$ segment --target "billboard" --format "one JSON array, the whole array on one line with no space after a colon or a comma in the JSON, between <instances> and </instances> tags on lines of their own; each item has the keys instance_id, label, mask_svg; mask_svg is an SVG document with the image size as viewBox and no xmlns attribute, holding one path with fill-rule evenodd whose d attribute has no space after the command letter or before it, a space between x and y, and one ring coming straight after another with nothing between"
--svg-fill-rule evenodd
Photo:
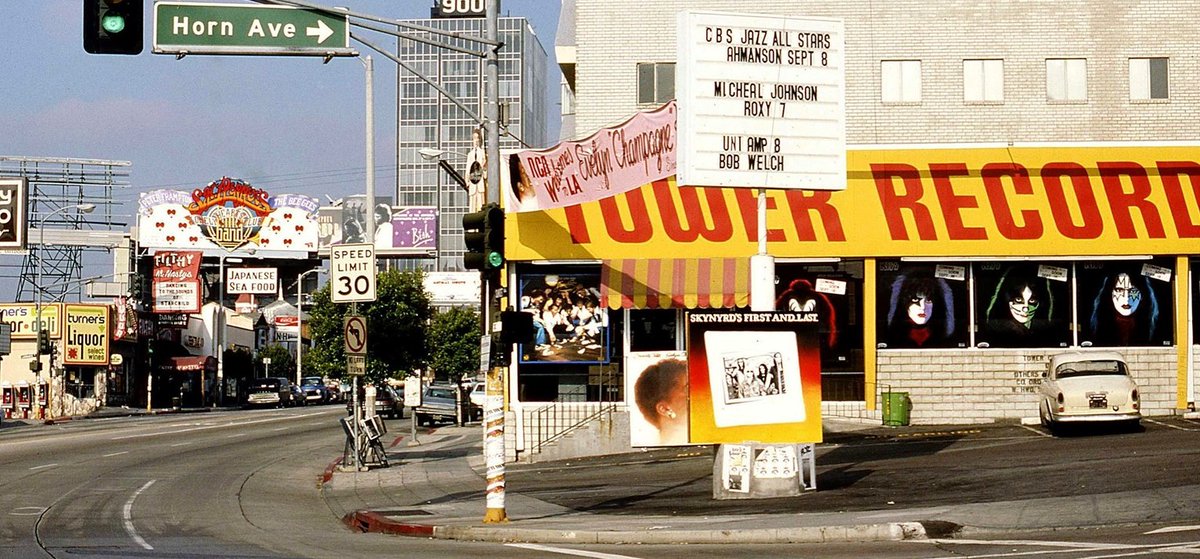
<instances>
[{"instance_id":1,"label":"billboard","mask_svg":"<svg viewBox=\"0 0 1200 559\"><path fill-rule=\"evenodd\" d=\"M745 312L701 311L688 314L689 440L694 444L757 442L766 443L813 443L822 441L819 343L816 335L820 317L817 312Z\"/></svg>"},{"instance_id":2,"label":"billboard","mask_svg":"<svg viewBox=\"0 0 1200 559\"><path fill-rule=\"evenodd\" d=\"M154 190L141 194L138 203L138 242L143 247L164 249L232 251L248 249L280 251L315 252L318 246L317 199L297 194L272 195L239 179L224 177L190 192L167 190Z\"/></svg>"},{"instance_id":3,"label":"billboard","mask_svg":"<svg viewBox=\"0 0 1200 559\"><path fill-rule=\"evenodd\" d=\"M0 178L0 250L20 250L26 248L28 227L27 206L27 199L28 183L26 178L22 177L14 178Z\"/></svg>"},{"instance_id":4,"label":"billboard","mask_svg":"<svg viewBox=\"0 0 1200 559\"><path fill-rule=\"evenodd\" d=\"M199 271L203 253L199 251L159 251L154 254L153 283L153 313L196 313L200 312L201 286Z\"/></svg>"},{"instance_id":5,"label":"billboard","mask_svg":"<svg viewBox=\"0 0 1200 559\"><path fill-rule=\"evenodd\" d=\"M376 202L371 208L366 202L365 195L347 196L337 205L321 207L318 214L319 248L325 254L331 245L365 243L368 215L375 221L374 245L378 256L433 256L437 251L438 209L434 206L411 206L399 207L391 205L391 197L376 197Z\"/></svg>"},{"instance_id":6,"label":"billboard","mask_svg":"<svg viewBox=\"0 0 1200 559\"><path fill-rule=\"evenodd\" d=\"M63 304L65 319L64 323L63 360L64 365L109 365L109 309L108 305L76 304Z\"/></svg>"}]
</instances>

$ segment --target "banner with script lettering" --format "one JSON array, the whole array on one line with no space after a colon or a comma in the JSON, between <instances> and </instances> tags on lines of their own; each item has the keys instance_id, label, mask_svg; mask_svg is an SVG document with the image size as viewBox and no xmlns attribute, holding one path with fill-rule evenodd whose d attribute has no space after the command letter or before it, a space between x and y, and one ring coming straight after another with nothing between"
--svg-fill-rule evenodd
<instances>
[{"instance_id":1,"label":"banner with script lettering","mask_svg":"<svg viewBox=\"0 0 1200 559\"><path fill-rule=\"evenodd\" d=\"M620 125L603 129L583 140L563 142L554 147L537 151L522 151L517 153L519 176L501 172L506 199L505 210L509 212L526 212L569 206L610 197L638 188L642 185L674 175L676 171L676 102L672 101L654 111L640 112Z\"/></svg>"},{"instance_id":2,"label":"banner with script lettering","mask_svg":"<svg viewBox=\"0 0 1200 559\"><path fill-rule=\"evenodd\" d=\"M160 251L154 254L153 283L153 313L198 313L200 309L200 292L199 269L202 258L202 251Z\"/></svg>"}]
</instances>

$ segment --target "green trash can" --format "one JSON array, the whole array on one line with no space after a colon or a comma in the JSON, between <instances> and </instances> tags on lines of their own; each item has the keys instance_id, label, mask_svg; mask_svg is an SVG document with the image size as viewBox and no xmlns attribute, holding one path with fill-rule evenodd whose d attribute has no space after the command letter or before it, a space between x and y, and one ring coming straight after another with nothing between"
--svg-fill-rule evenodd
<instances>
[{"instance_id":1,"label":"green trash can","mask_svg":"<svg viewBox=\"0 0 1200 559\"><path fill-rule=\"evenodd\" d=\"M882 406L883 424L886 426L909 426L911 406L911 401L907 392L885 392L881 394Z\"/></svg>"}]
</instances>

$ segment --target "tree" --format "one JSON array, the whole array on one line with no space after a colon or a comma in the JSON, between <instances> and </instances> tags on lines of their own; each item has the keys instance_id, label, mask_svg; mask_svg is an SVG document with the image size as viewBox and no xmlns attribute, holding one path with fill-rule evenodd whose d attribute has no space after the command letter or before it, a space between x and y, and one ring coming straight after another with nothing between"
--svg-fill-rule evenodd
<instances>
[{"instance_id":1,"label":"tree","mask_svg":"<svg viewBox=\"0 0 1200 559\"><path fill-rule=\"evenodd\" d=\"M393 377L402 378L414 369L423 369L428 361L426 342L428 325L433 313L430 297L423 285L424 272L388 270L377 275L376 287L377 301L357 304L358 313L366 318L368 331L367 372L363 381L377 383ZM314 347L303 354L305 371L333 378L343 378L346 368L346 357L344 352L343 321L351 309L351 304L333 304L330 299L329 284L313 294L313 305L307 321Z\"/></svg>"},{"instance_id":2,"label":"tree","mask_svg":"<svg viewBox=\"0 0 1200 559\"><path fill-rule=\"evenodd\" d=\"M477 371L480 363L480 326L478 313L466 307L456 307L444 312L436 314L433 318L428 339L430 360L429 365L436 380L444 380L457 381L461 375Z\"/></svg>"},{"instance_id":3,"label":"tree","mask_svg":"<svg viewBox=\"0 0 1200 559\"><path fill-rule=\"evenodd\" d=\"M294 355L285 346L278 344L272 344L259 350L254 359L254 366L256 371L263 371L265 377L268 372L270 377L285 377L290 380L294 379L296 369ZM269 368L264 364L263 358L271 358Z\"/></svg>"}]
</instances>

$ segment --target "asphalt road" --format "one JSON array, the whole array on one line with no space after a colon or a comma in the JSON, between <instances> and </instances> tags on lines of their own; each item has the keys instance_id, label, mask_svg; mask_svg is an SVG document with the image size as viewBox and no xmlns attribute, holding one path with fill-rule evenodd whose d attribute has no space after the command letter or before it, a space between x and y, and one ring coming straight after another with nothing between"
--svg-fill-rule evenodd
<instances>
[{"instance_id":1,"label":"asphalt road","mask_svg":"<svg viewBox=\"0 0 1200 559\"><path fill-rule=\"evenodd\" d=\"M623 514L727 515L770 511L800 514L841 511L885 518L890 508L923 507L933 517L940 511L969 511L979 523L977 531L938 541L820 545L558 546L442 541L349 532L324 502L316 480L341 451L340 406L77 421L0 430L0 557L429 557L627 558L784 557L1082 557L1194 556L1200 552L1200 507L1187 496L1200 485L1200 424L1181 419L1148 421L1143 432L1084 432L1054 439L1039 428L1013 425L940 429L875 430L833 435L818 450L818 490L795 498L746 501L711 500L711 450L701 448L513 467L508 474L511 490L578 509ZM1059 518L1041 520L1041 524L1061 522L1061 530L1030 532L1019 523L1019 502L1063 502ZM1105 494L1127 495L1128 510L1087 510L1090 497ZM1078 530L1079 517L1117 519ZM407 433L408 419L393 422L393 433ZM1139 522L1119 521L1134 512Z\"/></svg>"},{"instance_id":2,"label":"asphalt road","mask_svg":"<svg viewBox=\"0 0 1200 559\"><path fill-rule=\"evenodd\" d=\"M317 482L325 467L341 454L342 432L337 422L344 410L340 405L279 410L257 410L67 422L48 426L41 425L0 429L0 558L82 557L97 558L161 557L180 558L223 557L269 558L278 557L393 557L414 553L431 558L473 556L506 557L560 557L492 544L429 541L350 532L323 502Z\"/></svg>"}]
</instances>

